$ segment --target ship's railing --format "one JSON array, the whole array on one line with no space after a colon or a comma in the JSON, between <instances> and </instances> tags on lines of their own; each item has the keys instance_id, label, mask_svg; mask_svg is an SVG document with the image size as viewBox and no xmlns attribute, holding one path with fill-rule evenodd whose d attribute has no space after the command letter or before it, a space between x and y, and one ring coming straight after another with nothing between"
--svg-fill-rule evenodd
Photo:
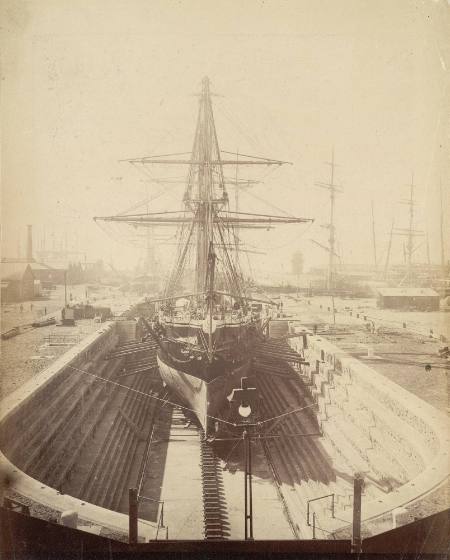
<instances>
[{"instance_id":1,"label":"ship's railing","mask_svg":"<svg viewBox=\"0 0 450 560\"><path fill-rule=\"evenodd\" d=\"M161 318L162 322L183 326L202 326L204 322L208 317L204 316L199 317L198 315L185 313L187 314L180 314L166 315ZM217 327L219 326L246 324L255 318L251 313L244 315L240 315L233 313L228 313L224 315L214 315L213 319Z\"/></svg>"}]
</instances>

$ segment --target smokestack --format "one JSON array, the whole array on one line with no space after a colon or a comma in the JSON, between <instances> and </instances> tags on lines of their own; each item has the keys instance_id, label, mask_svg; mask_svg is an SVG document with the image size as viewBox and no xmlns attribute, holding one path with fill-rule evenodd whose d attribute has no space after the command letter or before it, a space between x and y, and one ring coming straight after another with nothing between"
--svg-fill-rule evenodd
<instances>
[{"instance_id":1,"label":"smokestack","mask_svg":"<svg viewBox=\"0 0 450 560\"><path fill-rule=\"evenodd\" d=\"M32 225L27 225L27 259L28 263L33 261L33 256L32 235Z\"/></svg>"}]
</instances>

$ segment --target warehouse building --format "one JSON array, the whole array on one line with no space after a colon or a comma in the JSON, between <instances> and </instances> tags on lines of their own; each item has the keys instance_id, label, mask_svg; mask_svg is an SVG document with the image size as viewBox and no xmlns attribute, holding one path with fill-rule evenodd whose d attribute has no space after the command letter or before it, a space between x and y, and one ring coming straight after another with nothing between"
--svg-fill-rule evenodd
<instances>
[{"instance_id":1,"label":"warehouse building","mask_svg":"<svg viewBox=\"0 0 450 560\"><path fill-rule=\"evenodd\" d=\"M32 270L30 264L24 263L1 263L1 299L2 303L9 303L30 300L39 294L39 280L35 278Z\"/></svg>"},{"instance_id":2,"label":"warehouse building","mask_svg":"<svg viewBox=\"0 0 450 560\"><path fill-rule=\"evenodd\" d=\"M377 307L385 309L396 309L411 310L430 311L439 310L439 304L440 300L439 295L436 291L430 288L420 288L401 287L397 288L377 288Z\"/></svg>"},{"instance_id":3,"label":"warehouse building","mask_svg":"<svg viewBox=\"0 0 450 560\"><path fill-rule=\"evenodd\" d=\"M46 287L49 285L53 285L57 284L62 285L65 283L65 275L68 269L64 266L50 266L40 262L31 262L30 264L33 274L36 279L40 280L42 286Z\"/></svg>"}]
</instances>

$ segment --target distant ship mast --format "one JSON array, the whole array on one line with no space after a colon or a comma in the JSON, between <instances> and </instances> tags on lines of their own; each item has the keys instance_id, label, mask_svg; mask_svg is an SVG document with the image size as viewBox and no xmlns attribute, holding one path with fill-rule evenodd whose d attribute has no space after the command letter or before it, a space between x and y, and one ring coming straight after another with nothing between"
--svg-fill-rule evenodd
<instances>
[{"instance_id":1,"label":"distant ship mast","mask_svg":"<svg viewBox=\"0 0 450 560\"><path fill-rule=\"evenodd\" d=\"M411 177L411 182L409 186L410 194L408 199L404 199L399 202L409 206L409 223L408 228L394 228L394 235L407 236L406 249L406 272L399 285L407 284L406 285L411 287L414 283L414 277L413 254L418 247L414 244L415 237L419 237L424 235L424 231L416 230L414 228L414 208L416 205L414 198L414 191L415 187L414 180L414 173Z\"/></svg>"},{"instance_id":2,"label":"distant ship mast","mask_svg":"<svg viewBox=\"0 0 450 560\"><path fill-rule=\"evenodd\" d=\"M336 248L336 232L334 215L335 213L335 199L337 193L342 192L342 188L338 185L335 184L335 169L336 165L334 155L334 148L333 146L330 162L326 162L326 164L330 165L330 179L329 183L319 182L315 182L316 186L329 190L330 196L330 221L326 226L329 230L329 245L327 249L329 256L327 279L327 290L334 293L335 285L335 257L337 257ZM316 242L316 244L321 245Z\"/></svg>"}]
</instances>

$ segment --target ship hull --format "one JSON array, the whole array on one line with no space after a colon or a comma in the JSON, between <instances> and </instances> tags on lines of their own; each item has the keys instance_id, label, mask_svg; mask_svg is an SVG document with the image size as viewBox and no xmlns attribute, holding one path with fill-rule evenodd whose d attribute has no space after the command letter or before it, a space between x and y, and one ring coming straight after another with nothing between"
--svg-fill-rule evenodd
<instances>
[{"instance_id":1,"label":"ship hull","mask_svg":"<svg viewBox=\"0 0 450 560\"><path fill-rule=\"evenodd\" d=\"M160 374L164 382L180 399L184 405L195 413L206 435L214 433L220 425L220 414L229 403L227 399L234 388L240 387L242 377L248 375L250 367L250 360L236 368L228 371L210 381L201 378L168 364L164 358L159 353L157 358Z\"/></svg>"}]
</instances>

